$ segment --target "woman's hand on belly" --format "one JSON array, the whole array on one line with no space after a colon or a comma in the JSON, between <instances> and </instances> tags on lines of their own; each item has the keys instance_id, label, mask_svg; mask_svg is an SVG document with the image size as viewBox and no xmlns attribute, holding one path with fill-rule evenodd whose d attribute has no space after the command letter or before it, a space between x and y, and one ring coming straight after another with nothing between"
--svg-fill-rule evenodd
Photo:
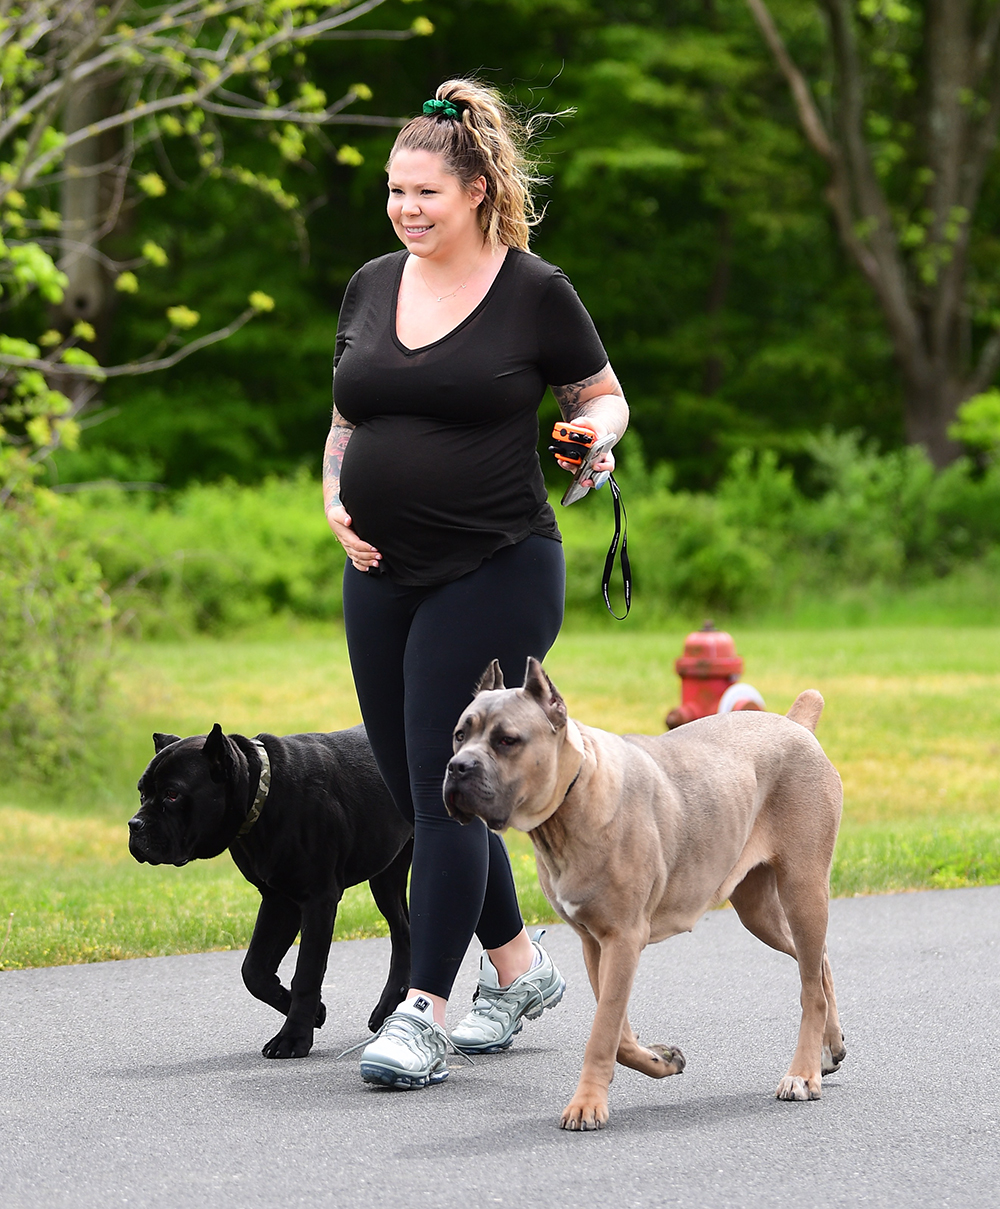
<instances>
[{"instance_id":1,"label":"woman's hand on belly","mask_svg":"<svg viewBox=\"0 0 1000 1209\"><path fill-rule=\"evenodd\" d=\"M333 533L344 549L348 557L357 570L366 571L379 564L382 556L377 549L361 539L352 529L352 519L343 506L338 504L330 507L326 513L327 520Z\"/></svg>"}]
</instances>

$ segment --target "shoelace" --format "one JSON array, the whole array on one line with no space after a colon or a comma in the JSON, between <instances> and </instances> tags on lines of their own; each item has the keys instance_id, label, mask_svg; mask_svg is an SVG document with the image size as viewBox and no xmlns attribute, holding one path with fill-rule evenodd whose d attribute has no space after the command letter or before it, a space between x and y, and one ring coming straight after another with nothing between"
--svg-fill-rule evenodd
<instances>
[{"instance_id":1,"label":"shoelace","mask_svg":"<svg viewBox=\"0 0 1000 1209\"><path fill-rule=\"evenodd\" d=\"M374 1036L366 1038L357 1044L346 1049L337 1056L339 1059L366 1047L375 1039L385 1036L395 1036L399 1039L409 1041L414 1035L403 1025L403 1021L417 1024L424 1033L429 1032L434 1033L435 1025L420 1017L407 1013L394 1012L386 1019L381 1028ZM472 1059L454 1046L447 1034L442 1028L441 1032L445 1040L446 1053L453 1053L465 1059L471 1065L475 1065ZM425 1044L423 1036L418 1034L417 1040Z\"/></svg>"},{"instance_id":2,"label":"shoelace","mask_svg":"<svg viewBox=\"0 0 1000 1209\"><path fill-rule=\"evenodd\" d=\"M479 985L474 998L473 1012L479 1014L488 1016L495 1007L507 1013L509 1020L517 1011L526 1011L536 1004L543 1005L543 996L540 989L530 984L524 984L515 992L513 985L503 988L495 988ZM524 999L523 994L525 989L530 990L531 995ZM480 1008L480 1000L488 1001Z\"/></svg>"}]
</instances>

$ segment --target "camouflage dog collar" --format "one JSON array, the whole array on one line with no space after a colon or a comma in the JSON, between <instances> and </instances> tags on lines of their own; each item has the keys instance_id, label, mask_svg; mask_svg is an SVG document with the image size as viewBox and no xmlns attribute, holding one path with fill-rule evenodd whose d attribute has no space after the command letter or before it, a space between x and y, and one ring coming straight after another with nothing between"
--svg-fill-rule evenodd
<instances>
[{"instance_id":1,"label":"camouflage dog collar","mask_svg":"<svg viewBox=\"0 0 1000 1209\"><path fill-rule=\"evenodd\" d=\"M271 779L271 769L268 754L263 744L256 738L251 740L256 748L261 762L259 782L254 801L241 828L237 833L237 837L242 837L251 829L257 820L268 795Z\"/></svg>"}]
</instances>

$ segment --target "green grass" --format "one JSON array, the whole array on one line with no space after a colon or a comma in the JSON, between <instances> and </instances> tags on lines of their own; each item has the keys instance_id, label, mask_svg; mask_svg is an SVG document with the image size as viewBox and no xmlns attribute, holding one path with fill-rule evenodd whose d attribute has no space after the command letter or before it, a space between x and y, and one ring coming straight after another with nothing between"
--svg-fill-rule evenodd
<instances>
[{"instance_id":1,"label":"green grass","mask_svg":"<svg viewBox=\"0 0 1000 1209\"><path fill-rule=\"evenodd\" d=\"M274 626L244 638L123 646L115 679L122 720L105 759L106 773L99 787L56 792L26 785L0 788L0 824L5 841L0 866L0 945L14 914L0 969L246 946L258 899L225 856L179 869L138 866L128 855L125 823L137 804L134 783L152 753L150 732L205 733L217 719L227 731L284 733L349 726L359 719L342 634L337 628ZM802 687L819 687L828 703L818 733L845 782L845 810L832 878L835 895L1000 883L1000 628L917 627L786 630L740 627L736 634L748 680L763 692L770 708L785 711ZM546 664L577 719L619 731L658 732L679 691L672 661L680 654L684 631L638 632L608 624L600 629L565 631ZM530 840L508 836L525 919L537 923L553 918L535 880ZM336 930L339 938L378 934L384 928L365 886L345 895Z\"/></svg>"},{"instance_id":2,"label":"green grass","mask_svg":"<svg viewBox=\"0 0 1000 1209\"><path fill-rule=\"evenodd\" d=\"M0 806L0 823L6 842L0 877L0 947L10 925L10 934L0 960L0 970L247 947L249 942L260 896L241 876L227 855L211 861L196 861L183 868L140 866L127 854L125 827L102 819ZM387 930L365 884L347 890L338 913L336 939L348 939L385 934ZM519 894L528 923L545 922L553 915L538 887L529 841L520 839L512 857Z\"/></svg>"}]
</instances>

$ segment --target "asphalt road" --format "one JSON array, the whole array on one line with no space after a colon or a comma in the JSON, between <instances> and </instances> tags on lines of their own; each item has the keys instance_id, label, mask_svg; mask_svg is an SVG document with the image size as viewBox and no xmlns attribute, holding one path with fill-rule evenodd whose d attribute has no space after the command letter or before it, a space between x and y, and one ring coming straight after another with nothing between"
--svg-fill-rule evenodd
<instances>
[{"instance_id":1,"label":"asphalt road","mask_svg":"<svg viewBox=\"0 0 1000 1209\"><path fill-rule=\"evenodd\" d=\"M276 1029L278 1017L241 988L238 952L0 973L0 1204L5 1209L142 1207L491 1206L543 1209L575 1205L738 1207L792 1203L803 1206L999 1206L1000 1188L1000 887L835 901L832 906L829 944L848 1047L846 1065L826 1080L821 1102L784 1104L771 1097L795 1046L799 993L794 963L751 938L730 909L706 915L694 932L653 947L644 955L630 1015L642 1036L680 1045L689 1061L684 1075L656 1083L621 1069L612 1088L610 1125L598 1134L566 1134L557 1128L559 1111L573 1090L593 1008L578 943L567 927L551 928L546 942L570 983L563 1004L526 1028L509 1053L452 1065L452 1077L440 1087L403 1094L362 1085L355 1055L338 1060L337 1053L363 1036L363 1024L383 982L388 941L343 942L333 947L326 993L331 1016L308 1060L265 1061L258 1048ZM454 1000L464 1004L474 984L475 959L469 959Z\"/></svg>"}]
</instances>

